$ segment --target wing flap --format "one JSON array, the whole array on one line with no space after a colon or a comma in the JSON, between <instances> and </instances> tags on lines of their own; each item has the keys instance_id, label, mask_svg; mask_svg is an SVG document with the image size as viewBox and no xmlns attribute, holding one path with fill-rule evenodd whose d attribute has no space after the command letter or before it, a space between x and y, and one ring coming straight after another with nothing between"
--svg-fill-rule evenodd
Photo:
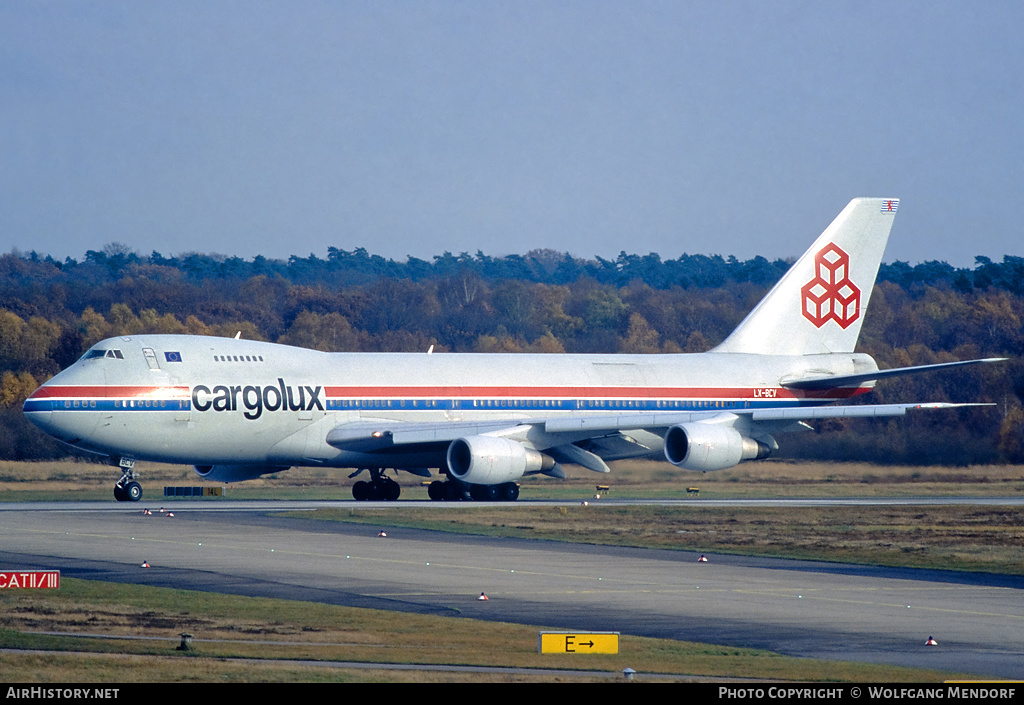
<instances>
[{"instance_id":1,"label":"wing flap","mask_svg":"<svg viewBox=\"0 0 1024 705\"><path fill-rule=\"evenodd\" d=\"M862 405L759 409L749 411L751 421L807 420L833 418L872 418L898 416L904 416L907 410L922 409L948 409L975 406L988 406L992 404L974 403L916 403L912 404Z\"/></svg>"},{"instance_id":2,"label":"wing flap","mask_svg":"<svg viewBox=\"0 0 1024 705\"><path fill-rule=\"evenodd\" d=\"M544 420L544 430L548 433L612 432L621 430L632 429L666 428L681 423L686 423L697 420L704 420L720 414L720 412L638 412L622 414L603 414L587 416L558 417Z\"/></svg>"},{"instance_id":3,"label":"wing flap","mask_svg":"<svg viewBox=\"0 0 1024 705\"><path fill-rule=\"evenodd\" d=\"M339 450L369 452L402 445L424 444L449 442L465 436L478 435L515 428L521 422L506 419L491 421L463 422L406 422L391 420L365 420L337 426L326 435L326 442Z\"/></svg>"},{"instance_id":4,"label":"wing flap","mask_svg":"<svg viewBox=\"0 0 1024 705\"><path fill-rule=\"evenodd\" d=\"M568 417L549 419L544 422L544 431L551 434L570 433L577 435L589 433L595 435L637 429L653 430L666 428L679 424L697 422L730 424L745 416L754 422L814 420L832 418L876 417L903 416L908 409L947 409L974 406L986 406L990 404L960 403L912 403L907 404L781 407L762 409L732 409L713 412L660 412L605 415L585 417Z\"/></svg>"}]
</instances>

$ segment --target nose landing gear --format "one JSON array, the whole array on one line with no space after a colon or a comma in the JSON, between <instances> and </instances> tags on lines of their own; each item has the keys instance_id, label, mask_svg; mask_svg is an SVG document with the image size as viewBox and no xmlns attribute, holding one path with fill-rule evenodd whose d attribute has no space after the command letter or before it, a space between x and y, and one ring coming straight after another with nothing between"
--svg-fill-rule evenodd
<instances>
[{"instance_id":1,"label":"nose landing gear","mask_svg":"<svg viewBox=\"0 0 1024 705\"><path fill-rule=\"evenodd\" d=\"M117 463L124 471L120 479L115 483L114 490L115 499L120 502L131 501L139 501L142 497L143 492L140 484L135 480L134 467L135 461L129 458L119 458Z\"/></svg>"}]
</instances>

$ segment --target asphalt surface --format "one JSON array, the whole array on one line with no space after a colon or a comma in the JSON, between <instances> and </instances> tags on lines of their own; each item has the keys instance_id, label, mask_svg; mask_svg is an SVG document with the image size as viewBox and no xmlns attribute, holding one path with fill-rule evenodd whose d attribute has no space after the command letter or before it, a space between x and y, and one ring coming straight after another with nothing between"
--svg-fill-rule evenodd
<instances>
[{"instance_id":1,"label":"asphalt surface","mask_svg":"<svg viewBox=\"0 0 1024 705\"><path fill-rule=\"evenodd\" d=\"M558 630L603 631L767 649L790 655L933 668L999 678L1024 678L1024 578L712 555L706 563L685 552L572 545L540 541L470 537L390 527L384 513L380 527L280 517L267 509L353 506L345 502L273 503L169 502L173 518L146 501L136 505L89 503L0 505L0 569L59 569L65 576L530 624ZM939 646L924 645L930 635Z\"/></svg>"}]
</instances>

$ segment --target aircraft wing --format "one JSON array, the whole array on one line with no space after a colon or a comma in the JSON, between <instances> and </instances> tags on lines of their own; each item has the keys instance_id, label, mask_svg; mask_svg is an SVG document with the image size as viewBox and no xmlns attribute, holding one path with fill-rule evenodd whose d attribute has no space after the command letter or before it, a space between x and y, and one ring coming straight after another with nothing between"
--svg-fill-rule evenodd
<instances>
[{"instance_id":1,"label":"aircraft wing","mask_svg":"<svg viewBox=\"0 0 1024 705\"><path fill-rule=\"evenodd\" d=\"M826 406L755 409L733 409L710 412L694 412L682 413L670 412L634 413L580 417L563 417L547 420L544 424L545 431L553 433L589 431L593 433L637 429L655 430L690 422L720 423L727 422L731 415L737 419L746 418L753 422L772 421L794 421L835 418L876 417L901 416L911 409L945 409L972 406L986 406L991 404L953 403L914 403L908 404Z\"/></svg>"},{"instance_id":2,"label":"aircraft wing","mask_svg":"<svg viewBox=\"0 0 1024 705\"><path fill-rule=\"evenodd\" d=\"M401 421L389 419L359 421L337 426L327 434L326 443L340 450L363 452L372 452L403 445L448 443L462 437L480 435L499 435L528 441L542 451L558 445L610 434L626 429L667 428L676 424L709 419L721 415L720 411L710 412L668 412L615 414L581 417L582 416L455 422L429 422ZM544 441L549 436L554 443Z\"/></svg>"},{"instance_id":3,"label":"aircraft wing","mask_svg":"<svg viewBox=\"0 0 1024 705\"><path fill-rule=\"evenodd\" d=\"M658 442L668 429L681 424L706 424L737 428L752 434L768 434L805 427L793 423L815 419L901 416L913 409L947 409L987 404L951 403L915 403L903 404L827 406L676 412L634 412L519 419L512 418L474 421L436 422L401 421L390 419L366 419L337 426L327 434L326 443L340 450L367 453L378 453L401 447L431 448L440 450L459 438L484 435L503 437L547 453L560 463L571 462L598 472L609 472L605 460L649 454L657 451Z\"/></svg>"},{"instance_id":4,"label":"aircraft wing","mask_svg":"<svg viewBox=\"0 0 1024 705\"><path fill-rule=\"evenodd\" d=\"M976 364L1006 361L1007 358L988 358L965 361L960 361L927 365L896 368L852 375L838 376L826 376L790 379L783 379L781 383L785 388L801 390L822 390L859 385L864 382L911 374L934 371Z\"/></svg>"}]
</instances>

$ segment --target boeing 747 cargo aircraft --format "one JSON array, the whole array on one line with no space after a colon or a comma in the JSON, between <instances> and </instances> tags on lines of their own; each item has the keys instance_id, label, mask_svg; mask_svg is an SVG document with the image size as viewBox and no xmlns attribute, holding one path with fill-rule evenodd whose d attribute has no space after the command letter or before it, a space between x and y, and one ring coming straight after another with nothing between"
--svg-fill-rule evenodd
<instances>
[{"instance_id":1,"label":"boeing 747 cargo aircraft","mask_svg":"<svg viewBox=\"0 0 1024 705\"><path fill-rule=\"evenodd\" d=\"M656 455L679 467L696 471L724 470L745 460L762 459L778 448L775 435L805 428L808 420L836 417L903 415L907 409L949 407L943 404L834 405L870 390L879 378L986 361L982 360L879 371L871 356L853 352L899 200L861 197L852 201L726 340L707 353L638 355L395 353L328 353L241 339L171 335L135 335L104 340L33 393L23 405L27 417L45 432L72 446L109 457L123 472L113 491L119 501L137 500L143 495L135 473L135 460L191 464L206 481L237 482L297 466L348 468L369 473L352 488L356 499L397 499L401 488L385 471L402 470L424 477L441 474L428 490L432 499L516 500L522 476L540 473L562 478L565 463L607 473L609 460Z\"/></svg>"}]
</instances>

